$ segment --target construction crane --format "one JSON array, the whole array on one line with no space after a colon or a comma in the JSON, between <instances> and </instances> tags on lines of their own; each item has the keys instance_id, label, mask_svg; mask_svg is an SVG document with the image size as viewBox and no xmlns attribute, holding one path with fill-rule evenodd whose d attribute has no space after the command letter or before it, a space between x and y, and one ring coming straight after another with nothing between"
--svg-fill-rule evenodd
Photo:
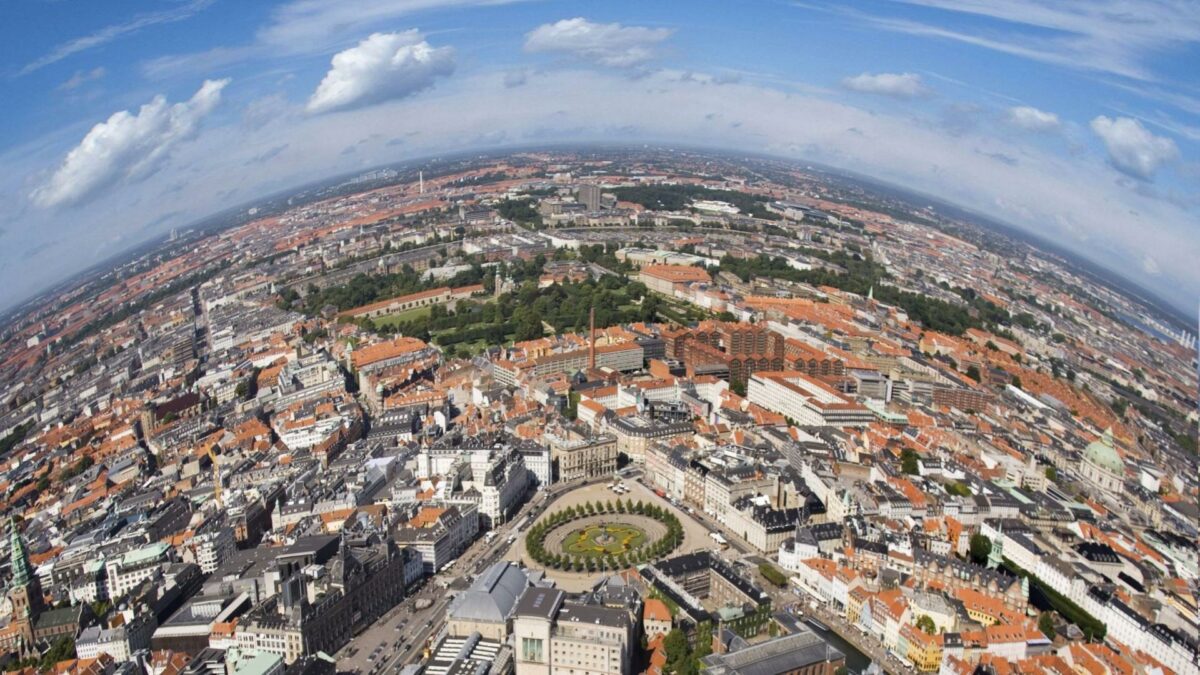
<instances>
[{"instance_id":1,"label":"construction crane","mask_svg":"<svg viewBox=\"0 0 1200 675\"><path fill-rule=\"evenodd\" d=\"M214 497L218 506L223 508L222 493L222 486L220 468L217 454L214 450L214 446L210 446L206 451L212 465L214 488Z\"/></svg>"}]
</instances>

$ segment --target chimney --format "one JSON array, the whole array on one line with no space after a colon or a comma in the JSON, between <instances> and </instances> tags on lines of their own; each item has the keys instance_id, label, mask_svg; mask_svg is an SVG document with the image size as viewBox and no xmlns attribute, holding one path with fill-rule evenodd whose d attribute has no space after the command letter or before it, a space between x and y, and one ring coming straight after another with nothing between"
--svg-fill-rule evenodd
<instances>
[{"instance_id":1,"label":"chimney","mask_svg":"<svg viewBox=\"0 0 1200 675\"><path fill-rule=\"evenodd\" d=\"M590 309L589 318L589 357L588 362L590 371L596 369L595 352L595 331L594 306Z\"/></svg>"}]
</instances>

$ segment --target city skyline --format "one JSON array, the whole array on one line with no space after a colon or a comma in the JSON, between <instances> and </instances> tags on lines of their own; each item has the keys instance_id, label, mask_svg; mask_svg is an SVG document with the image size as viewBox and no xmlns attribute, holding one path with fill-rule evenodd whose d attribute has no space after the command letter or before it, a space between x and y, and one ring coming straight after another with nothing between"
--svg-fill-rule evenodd
<instances>
[{"instance_id":1,"label":"city skyline","mask_svg":"<svg viewBox=\"0 0 1200 675\"><path fill-rule=\"evenodd\" d=\"M1200 95L1193 67L1200 52L1200 21L1185 3L1103 3L1088 6L934 0L907 3L695 5L683 16L669 7L634 4L425 2L318 3L301 0L254 7L196 0L177 3L129 3L120 7L31 6L6 25L1 96L21 104L6 108L0 139L0 250L0 305L9 307L88 266L224 208L331 175L443 153L538 143L627 142L698 145L805 160L870 176L962 205L1046 238L1149 289L1192 317L1200 291L1196 150L1200 132Z\"/></svg>"}]
</instances>

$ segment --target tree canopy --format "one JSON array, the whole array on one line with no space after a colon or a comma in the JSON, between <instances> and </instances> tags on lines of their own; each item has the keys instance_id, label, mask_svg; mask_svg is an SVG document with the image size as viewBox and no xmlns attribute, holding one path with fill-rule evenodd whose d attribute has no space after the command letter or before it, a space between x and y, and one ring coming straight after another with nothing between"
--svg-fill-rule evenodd
<instances>
[{"instance_id":1,"label":"tree canopy","mask_svg":"<svg viewBox=\"0 0 1200 675\"><path fill-rule=\"evenodd\" d=\"M929 329L959 336L969 328L990 327L994 330L1009 321L1008 312L981 298L975 298L965 305L955 304L917 293L901 290L884 282L888 277L886 270L868 256L846 251L828 252L816 249L801 249L802 253L825 260L845 270L845 272L824 268L801 270L791 267L784 258L761 255L756 258L737 258L727 255L720 260L721 271L737 275L741 280L747 282L756 277L773 278L819 286L829 286L863 296L873 292L873 297L883 303L900 307L915 321Z\"/></svg>"},{"instance_id":2,"label":"tree canopy","mask_svg":"<svg viewBox=\"0 0 1200 675\"><path fill-rule=\"evenodd\" d=\"M970 560L975 563L981 565L985 565L992 551L992 543L989 538L979 533L976 533L971 536L969 544L969 552Z\"/></svg>"}]
</instances>

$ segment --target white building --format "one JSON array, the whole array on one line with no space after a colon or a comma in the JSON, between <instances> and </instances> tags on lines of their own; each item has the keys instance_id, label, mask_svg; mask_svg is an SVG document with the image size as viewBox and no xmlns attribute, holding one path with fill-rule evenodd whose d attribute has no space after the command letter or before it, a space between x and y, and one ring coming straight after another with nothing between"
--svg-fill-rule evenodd
<instances>
[{"instance_id":1,"label":"white building","mask_svg":"<svg viewBox=\"0 0 1200 675\"><path fill-rule=\"evenodd\" d=\"M483 527L492 528L507 521L508 515L518 507L528 488L529 473L523 461L523 454L506 449L475 449L469 453L470 479L462 481L463 492L477 491L479 495L479 513Z\"/></svg>"},{"instance_id":2,"label":"white building","mask_svg":"<svg viewBox=\"0 0 1200 675\"><path fill-rule=\"evenodd\" d=\"M550 448L542 446L537 447L521 448L520 451L524 458L524 463L534 483L540 488L547 487L553 483L553 475Z\"/></svg>"},{"instance_id":3,"label":"white building","mask_svg":"<svg viewBox=\"0 0 1200 675\"><path fill-rule=\"evenodd\" d=\"M204 574L211 574L226 560L231 556L236 549L236 543L234 531L229 527L217 527L194 537L192 542L194 559L196 563Z\"/></svg>"},{"instance_id":4,"label":"white building","mask_svg":"<svg viewBox=\"0 0 1200 675\"><path fill-rule=\"evenodd\" d=\"M168 559L170 548L166 543L159 542L126 553L120 557L108 560L105 564L107 575L108 597L115 599L122 597L143 581L153 576Z\"/></svg>"},{"instance_id":5,"label":"white building","mask_svg":"<svg viewBox=\"0 0 1200 675\"><path fill-rule=\"evenodd\" d=\"M150 648L151 638L157 625L153 612L144 609L137 612L126 611L125 624L109 628L94 625L84 629L75 641L76 656L81 659L91 659L103 654L108 654L118 663L130 660L135 652Z\"/></svg>"},{"instance_id":6,"label":"white building","mask_svg":"<svg viewBox=\"0 0 1200 675\"><path fill-rule=\"evenodd\" d=\"M799 425L816 426L857 427L870 425L874 419L873 413L867 408L853 401L825 384L798 371L756 372L750 378L747 392L749 401L793 420Z\"/></svg>"}]
</instances>

